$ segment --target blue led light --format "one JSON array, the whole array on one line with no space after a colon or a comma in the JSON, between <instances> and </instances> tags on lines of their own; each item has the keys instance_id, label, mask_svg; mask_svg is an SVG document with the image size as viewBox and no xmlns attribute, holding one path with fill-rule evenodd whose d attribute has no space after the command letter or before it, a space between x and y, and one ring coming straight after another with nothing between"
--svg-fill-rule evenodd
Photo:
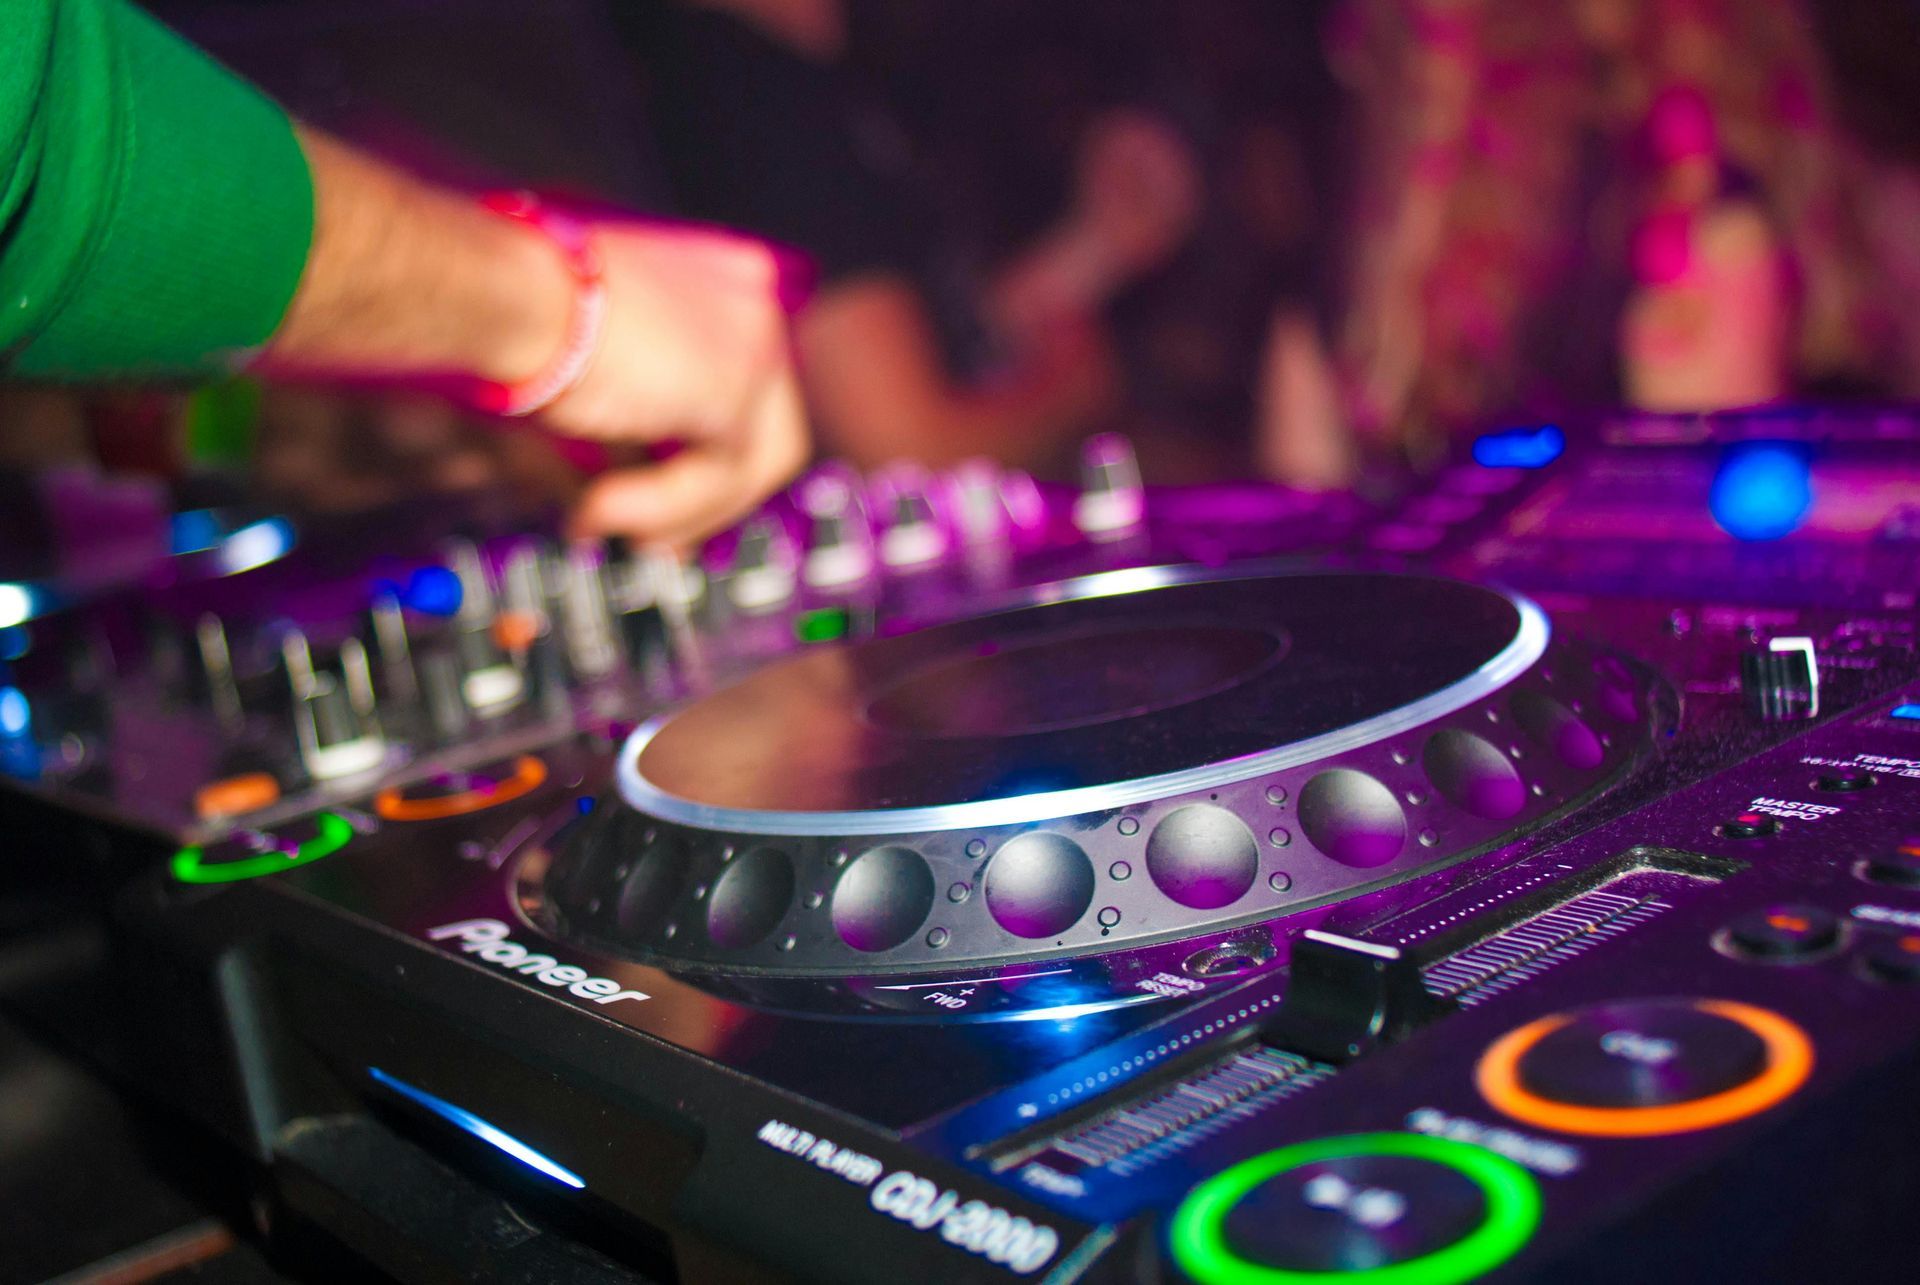
<instances>
[{"instance_id":1,"label":"blue led light","mask_svg":"<svg viewBox=\"0 0 1920 1285\"><path fill-rule=\"evenodd\" d=\"M1920 722L1920 703L1907 702L1895 706L1890 712L1890 717L1900 720Z\"/></svg>"},{"instance_id":2,"label":"blue led light","mask_svg":"<svg viewBox=\"0 0 1920 1285\"><path fill-rule=\"evenodd\" d=\"M32 633L26 625L15 625L0 628L0 661L11 661L23 658L31 648L32 640Z\"/></svg>"},{"instance_id":3,"label":"blue led light","mask_svg":"<svg viewBox=\"0 0 1920 1285\"><path fill-rule=\"evenodd\" d=\"M1078 1030L1077 1023L1079 1018L1157 1000L1159 996L1146 992L1111 996L1098 1000L1072 1004L1062 1004L1037 1009L1008 1011L998 1015L998 1020L1016 1022L1057 1022L1056 1035L1072 1035Z\"/></svg>"},{"instance_id":4,"label":"blue led light","mask_svg":"<svg viewBox=\"0 0 1920 1285\"><path fill-rule=\"evenodd\" d=\"M576 808L578 813L583 816L592 812L595 806L596 800L594 796L584 795L576 799Z\"/></svg>"},{"instance_id":5,"label":"blue led light","mask_svg":"<svg viewBox=\"0 0 1920 1285\"><path fill-rule=\"evenodd\" d=\"M30 701L18 688L9 685L0 688L0 773L16 779L31 781L39 778L43 766L39 746L32 732L32 719Z\"/></svg>"},{"instance_id":6,"label":"blue led light","mask_svg":"<svg viewBox=\"0 0 1920 1285\"><path fill-rule=\"evenodd\" d=\"M1472 457L1481 467L1533 469L1542 468L1556 460L1564 453L1566 442L1564 431L1553 423L1533 427L1504 430L1483 435L1476 440L1472 449Z\"/></svg>"},{"instance_id":7,"label":"blue led light","mask_svg":"<svg viewBox=\"0 0 1920 1285\"><path fill-rule=\"evenodd\" d=\"M208 550L218 545L227 532L227 525L218 512L211 509L198 509L179 512L173 515L170 522L170 540L172 554L179 555Z\"/></svg>"},{"instance_id":8,"label":"blue led light","mask_svg":"<svg viewBox=\"0 0 1920 1285\"><path fill-rule=\"evenodd\" d=\"M543 1154L470 1112L447 1101L390 1075L377 1067L368 1067L369 1074L376 1082L546 1176L574 1189L585 1189L584 1180Z\"/></svg>"},{"instance_id":9,"label":"blue led light","mask_svg":"<svg viewBox=\"0 0 1920 1285\"><path fill-rule=\"evenodd\" d=\"M31 712L29 702L23 693L16 687L9 686L0 689L0 735L13 736L25 735L29 730L31 722Z\"/></svg>"},{"instance_id":10,"label":"blue led light","mask_svg":"<svg viewBox=\"0 0 1920 1285\"><path fill-rule=\"evenodd\" d=\"M457 574L444 566L430 565L417 569L410 577L400 599L406 606L423 614L440 617L451 617L459 611L463 597L463 589Z\"/></svg>"},{"instance_id":11,"label":"blue led light","mask_svg":"<svg viewBox=\"0 0 1920 1285\"><path fill-rule=\"evenodd\" d=\"M1803 450L1786 443L1754 442L1735 445L1724 454L1710 490L1709 503L1713 518L1721 528L1740 540L1759 541L1779 539L1798 529L1812 503L1809 459Z\"/></svg>"}]
</instances>

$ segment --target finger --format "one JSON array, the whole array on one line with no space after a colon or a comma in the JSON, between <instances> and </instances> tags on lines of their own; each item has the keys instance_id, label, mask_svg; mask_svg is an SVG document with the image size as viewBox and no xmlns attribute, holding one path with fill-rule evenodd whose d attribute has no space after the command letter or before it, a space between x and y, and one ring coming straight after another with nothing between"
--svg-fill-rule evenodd
<instances>
[{"instance_id":1,"label":"finger","mask_svg":"<svg viewBox=\"0 0 1920 1285\"><path fill-rule=\"evenodd\" d=\"M596 478L584 491L570 519L569 532L575 538L625 536L642 545L684 546L706 534L709 528L724 525L722 502L728 469L713 453L703 450L685 452L659 464L613 471Z\"/></svg>"},{"instance_id":2,"label":"finger","mask_svg":"<svg viewBox=\"0 0 1920 1285\"><path fill-rule=\"evenodd\" d=\"M797 471L806 458L806 431L801 399L791 369L769 384L747 418L746 430L730 443L700 442L658 464L603 475L588 487L573 515L571 530L578 536L623 535L643 543L686 544L702 539L745 516Z\"/></svg>"}]
</instances>

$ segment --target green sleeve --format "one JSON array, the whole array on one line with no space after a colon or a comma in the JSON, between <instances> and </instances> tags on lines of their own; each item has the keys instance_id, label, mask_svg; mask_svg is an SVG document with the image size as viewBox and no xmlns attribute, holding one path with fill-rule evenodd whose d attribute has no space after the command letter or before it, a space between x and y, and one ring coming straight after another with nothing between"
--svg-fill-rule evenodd
<instances>
[{"instance_id":1,"label":"green sleeve","mask_svg":"<svg viewBox=\"0 0 1920 1285\"><path fill-rule=\"evenodd\" d=\"M313 207L311 175L287 117L271 102L124 0L0 0L0 373L44 379L195 375L228 367L271 335L293 295L312 239Z\"/></svg>"}]
</instances>

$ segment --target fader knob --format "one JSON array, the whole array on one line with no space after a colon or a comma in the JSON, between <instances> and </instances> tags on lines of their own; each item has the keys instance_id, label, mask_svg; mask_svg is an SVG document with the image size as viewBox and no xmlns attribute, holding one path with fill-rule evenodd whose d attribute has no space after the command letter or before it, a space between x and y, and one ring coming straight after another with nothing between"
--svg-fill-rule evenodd
<instances>
[{"instance_id":1,"label":"fader knob","mask_svg":"<svg viewBox=\"0 0 1920 1285\"><path fill-rule=\"evenodd\" d=\"M461 671L461 689L464 706L483 717L499 714L519 703L524 691L524 682L495 639L495 594L481 553L469 540L452 542L447 549L447 560L461 584L461 603L453 621L455 654Z\"/></svg>"},{"instance_id":2,"label":"fader knob","mask_svg":"<svg viewBox=\"0 0 1920 1285\"><path fill-rule=\"evenodd\" d=\"M909 571L939 562L948 552L949 539L936 506L935 490L929 477L915 465L895 465L876 480L876 505L885 515L885 528L880 541L880 560L889 568Z\"/></svg>"},{"instance_id":3,"label":"fader knob","mask_svg":"<svg viewBox=\"0 0 1920 1285\"><path fill-rule=\"evenodd\" d=\"M227 635L222 620L209 612L202 616L196 625L196 643L207 684L209 703L222 730L229 736L237 734L243 726L244 716L241 695L233 668Z\"/></svg>"},{"instance_id":4,"label":"fader knob","mask_svg":"<svg viewBox=\"0 0 1920 1285\"><path fill-rule=\"evenodd\" d=\"M1083 534L1095 540L1116 538L1138 527L1145 517L1144 493L1137 460L1127 439L1117 434L1101 434L1086 441L1081 454L1081 491L1073 506L1073 521Z\"/></svg>"},{"instance_id":5,"label":"fader knob","mask_svg":"<svg viewBox=\"0 0 1920 1285\"><path fill-rule=\"evenodd\" d=\"M743 528L728 577L727 596L734 606L744 613L755 614L776 610L792 600L796 591L798 554L784 522L771 514L762 514L749 521Z\"/></svg>"},{"instance_id":6,"label":"fader knob","mask_svg":"<svg viewBox=\"0 0 1920 1285\"><path fill-rule=\"evenodd\" d=\"M1805 637L1777 637L1770 640L1766 649L1743 654L1741 658L1741 684L1750 713L1766 721L1788 721L1815 717L1819 710L1819 669L1813 641Z\"/></svg>"},{"instance_id":7,"label":"fader knob","mask_svg":"<svg viewBox=\"0 0 1920 1285\"><path fill-rule=\"evenodd\" d=\"M417 668L421 701L434 737L443 742L454 741L467 731L470 718L462 688L462 672L457 657L449 650L436 650L420 655Z\"/></svg>"},{"instance_id":8,"label":"fader knob","mask_svg":"<svg viewBox=\"0 0 1920 1285\"><path fill-rule=\"evenodd\" d=\"M400 597L392 592L382 592L375 595L370 611L371 632L379 655L382 682L389 698L411 703L419 698L419 682L412 653L412 646Z\"/></svg>"},{"instance_id":9,"label":"fader knob","mask_svg":"<svg viewBox=\"0 0 1920 1285\"><path fill-rule=\"evenodd\" d=\"M291 690L296 742L303 765L313 779L323 781L356 775L377 767L385 758L387 746L376 717L373 687L365 650L358 640L350 637L341 644L338 671L315 669L306 635L292 629L282 638L282 654Z\"/></svg>"},{"instance_id":10,"label":"fader knob","mask_svg":"<svg viewBox=\"0 0 1920 1285\"><path fill-rule=\"evenodd\" d=\"M494 621L494 637L500 648L521 660L537 639L547 634L551 627L542 562L542 550L533 543L521 543L507 555L502 572L502 607Z\"/></svg>"},{"instance_id":11,"label":"fader knob","mask_svg":"<svg viewBox=\"0 0 1920 1285\"><path fill-rule=\"evenodd\" d=\"M604 596L616 634L632 665L641 666L663 651L665 627L653 577L627 540L621 537L612 537L605 542L601 573Z\"/></svg>"},{"instance_id":12,"label":"fader knob","mask_svg":"<svg viewBox=\"0 0 1920 1285\"><path fill-rule=\"evenodd\" d=\"M615 672L620 660L620 643L605 588L603 559L599 550L588 544L574 544L557 558L551 572L556 582L559 619L569 667L577 677L591 682Z\"/></svg>"},{"instance_id":13,"label":"fader knob","mask_svg":"<svg viewBox=\"0 0 1920 1285\"><path fill-rule=\"evenodd\" d=\"M1002 490L1002 471L996 462L985 459L969 459L952 470L952 488L957 529L963 542L970 548L990 548L1007 545L1010 539L1009 528L1012 520Z\"/></svg>"},{"instance_id":14,"label":"fader knob","mask_svg":"<svg viewBox=\"0 0 1920 1285\"><path fill-rule=\"evenodd\" d=\"M808 479L800 491L800 502L809 519L808 547L802 567L802 578L808 586L821 589L837 589L861 583L872 577L876 561L870 521L855 484L839 471L824 471Z\"/></svg>"}]
</instances>

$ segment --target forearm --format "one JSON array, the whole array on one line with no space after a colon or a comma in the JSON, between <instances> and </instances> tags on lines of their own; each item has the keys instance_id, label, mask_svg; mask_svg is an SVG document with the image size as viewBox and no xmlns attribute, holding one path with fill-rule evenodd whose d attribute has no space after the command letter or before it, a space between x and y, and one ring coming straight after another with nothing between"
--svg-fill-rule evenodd
<instances>
[{"instance_id":1,"label":"forearm","mask_svg":"<svg viewBox=\"0 0 1920 1285\"><path fill-rule=\"evenodd\" d=\"M1122 272L1102 240L1082 221L1070 216L1061 221L995 274L986 294L992 321L1002 336L1015 342L1028 342L1062 320L1076 321L1096 314L1107 304L1120 282Z\"/></svg>"},{"instance_id":2,"label":"forearm","mask_svg":"<svg viewBox=\"0 0 1920 1285\"><path fill-rule=\"evenodd\" d=\"M421 374L459 374L502 383L523 379L549 361L562 342L576 286L559 253L541 233L483 210L462 196L431 186L304 127L298 133L313 173L315 216L313 245L291 305L262 358L264 368L278 372L393 377Z\"/></svg>"},{"instance_id":3,"label":"forearm","mask_svg":"<svg viewBox=\"0 0 1920 1285\"><path fill-rule=\"evenodd\" d=\"M191 375L223 370L267 337L282 315L307 255L312 204L306 166L283 112L132 6L116 0L8 0L0 5L0 373L43 379Z\"/></svg>"},{"instance_id":4,"label":"forearm","mask_svg":"<svg viewBox=\"0 0 1920 1285\"><path fill-rule=\"evenodd\" d=\"M761 245L717 234L602 221L590 229L602 280L587 309L567 253L540 231L477 208L468 198L421 183L312 131L296 132L282 110L123 0L0 0L0 375L65 380L206 376L252 361L268 373L414 379L450 375L510 386L547 372L557 384L537 413L544 426L570 435L630 442L677 441L683 449L655 467L602 480L576 520L578 529L684 543L737 518L797 470L807 451L774 255Z\"/></svg>"}]
</instances>

